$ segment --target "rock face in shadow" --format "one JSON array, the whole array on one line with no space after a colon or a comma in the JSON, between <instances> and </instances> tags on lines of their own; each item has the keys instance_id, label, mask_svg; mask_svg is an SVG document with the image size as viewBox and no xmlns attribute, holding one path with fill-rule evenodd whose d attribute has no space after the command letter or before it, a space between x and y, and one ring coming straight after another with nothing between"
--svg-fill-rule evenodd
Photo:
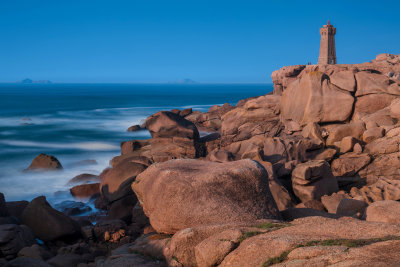
<instances>
[{"instance_id":1,"label":"rock face in shadow","mask_svg":"<svg viewBox=\"0 0 400 267\"><path fill-rule=\"evenodd\" d=\"M264 218L280 218L276 205L271 195L268 185L268 175L262 166L252 160L243 160L230 163L215 163L196 160L182 160L169 161L164 163L154 164L138 176L132 186L153 228L159 232L172 233L185 228L203 224L225 222L246 221Z\"/></svg>"},{"instance_id":2,"label":"rock face in shadow","mask_svg":"<svg viewBox=\"0 0 400 267\"><path fill-rule=\"evenodd\" d=\"M79 236L79 229L76 223L71 219L67 216L60 212L52 208L43 195L32 200L29 204L24 210L22 214L21 219L22 223L30 227L38 238L44 241L51 241L63 238L67 239L72 238Z\"/></svg>"},{"instance_id":3,"label":"rock face in shadow","mask_svg":"<svg viewBox=\"0 0 400 267\"><path fill-rule=\"evenodd\" d=\"M320 160L318 161L310 161L297 165L292 174L292 184L294 192L299 199L303 202L316 199L317 201L324 195L330 195L333 193L338 191L338 184L336 178L332 174L329 164L325 161Z\"/></svg>"},{"instance_id":4,"label":"rock face in shadow","mask_svg":"<svg viewBox=\"0 0 400 267\"><path fill-rule=\"evenodd\" d=\"M15 258L18 252L24 247L33 245L35 243L34 236L31 230L27 226L23 225L19 226L14 224L5 224L0 226L0 258L5 258L9 260Z\"/></svg>"},{"instance_id":5,"label":"rock face in shadow","mask_svg":"<svg viewBox=\"0 0 400 267\"><path fill-rule=\"evenodd\" d=\"M30 165L26 170L58 170L63 168L61 164L56 157L52 156L53 155L40 154L36 157L35 157Z\"/></svg>"}]
</instances>

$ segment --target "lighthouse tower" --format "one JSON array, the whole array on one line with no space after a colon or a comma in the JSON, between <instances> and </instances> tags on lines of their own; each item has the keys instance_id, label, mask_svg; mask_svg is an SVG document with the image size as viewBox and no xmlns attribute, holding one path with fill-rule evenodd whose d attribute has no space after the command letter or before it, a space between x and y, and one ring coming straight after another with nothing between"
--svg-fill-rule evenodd
<instances>
[{"instance_id":1,"label":"lighthouse tower","mask_svg":"<svg viewBox=\"0 0 400 267\"><path fill-rule=\"evenodd\" d=\"M335 47L335 40L336 28L335 28L330 24L328 19L327 25L325 25L321 28L320 29L321 38L320 45L320 50L318 64L322 65L327 64L335 64L337 63Z\"/></svg>"}]
</instances>

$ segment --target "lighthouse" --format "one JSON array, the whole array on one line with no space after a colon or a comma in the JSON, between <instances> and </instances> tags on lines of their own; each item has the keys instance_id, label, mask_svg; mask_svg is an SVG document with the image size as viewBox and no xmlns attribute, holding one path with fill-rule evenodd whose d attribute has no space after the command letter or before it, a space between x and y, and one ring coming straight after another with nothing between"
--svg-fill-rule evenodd
<instances>
[{"instance_id":1,"label":"lighthouse","mask_svg":"<svg viewBox=\"0 0 400 267\"><path fill-rule=\"evenodd\" d=\"M335 45L335 40L336 28L333 27L328 20L327 25L323 25L323 26L324 27L320 28L321 39L320 44L320 48L318 64L322 65L329 64L337 64Z\"/></svg>"}]
</instances>

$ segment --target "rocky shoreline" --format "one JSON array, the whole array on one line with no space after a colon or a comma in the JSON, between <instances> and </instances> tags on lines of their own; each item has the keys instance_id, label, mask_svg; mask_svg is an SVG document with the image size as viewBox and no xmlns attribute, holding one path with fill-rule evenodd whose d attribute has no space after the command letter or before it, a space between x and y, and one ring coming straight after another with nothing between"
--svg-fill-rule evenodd
<instances>
[{"instance_id":1,"label":"rocky shoreline","mask_svg":"<svg viewBox=\"0 0 400 267\"><path fill-rule=\"evenodd\" d=\"M235 105L212 106L208 112L203 113L189 109L183 110L161 111L147 118L145 124L130 127L129 132L145 128L151 133L152 139L121 142L121 154L110 161L111 167L104 170L99 176L83 174L70 180L71 194L78 199L89 199L100 211L88 216L76 216L88 210L77 202L66 203L61 207L52 207L42 195L30 201L6 201L0 193L0 266L277 266L399 266L400 236L400 82L400 55L381 54L369 63L346 65L301 65L285 67L272 73L274 93L242 100ZM39 169L59 169L63 166L52 156L41 154L32 162L27 171Z\"/></svg>"}]
</instances>

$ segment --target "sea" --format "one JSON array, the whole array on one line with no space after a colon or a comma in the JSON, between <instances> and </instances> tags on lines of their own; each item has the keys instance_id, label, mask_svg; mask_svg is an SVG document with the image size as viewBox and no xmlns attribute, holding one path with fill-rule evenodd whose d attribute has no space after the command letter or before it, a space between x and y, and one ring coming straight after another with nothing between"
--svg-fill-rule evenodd
<instances>
[{"instance_id":1,"label":"sea","mask_svg":"<svg viewBox=\"0 0 400 267\"><path fill-rule=\"evenodd\" d=\"M235 105L240 99L267 94L272 91L272 84L0 84L0 191L5 195L6 201L29 200L44 194L52 205L67 200L72 200L67 183L72 177L84 173L99 175L103 169L108 168L111 158L120 154L120 142L129 140L150 138L149 131L126 132L129 126L143 123L146 117L161 110L193 108L193 110L206 111L213 105L228 103ZM61 171L40 171L28 172L24 171L39 153L54 155L64 165Z\"/></svg>"}]
</instances>

